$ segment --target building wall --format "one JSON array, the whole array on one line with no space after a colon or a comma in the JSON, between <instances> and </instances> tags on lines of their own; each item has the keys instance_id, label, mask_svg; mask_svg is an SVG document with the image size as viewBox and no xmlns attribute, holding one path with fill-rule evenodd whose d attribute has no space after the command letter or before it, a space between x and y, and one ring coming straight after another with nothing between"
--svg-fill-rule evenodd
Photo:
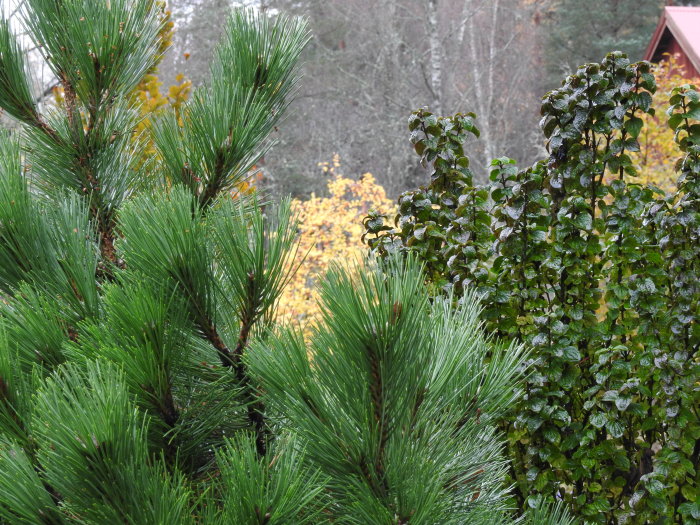
<instances>
[{"instance_id":1,"label":"building wall","mask_svg":"<svg viewBox=\"0 0 700 525\"><path fill-rule=\"evenodd\" d=\"M664 55L667 54L676 55L678 64L683 68L683 71L673 71L673 73L681 73L685 76L694 77L700 77L700 72L695 68L677 40L673 37L667 28L654 54L652 61L654 62L658 62L664 59Z\"/></svg>"}]
</instances>

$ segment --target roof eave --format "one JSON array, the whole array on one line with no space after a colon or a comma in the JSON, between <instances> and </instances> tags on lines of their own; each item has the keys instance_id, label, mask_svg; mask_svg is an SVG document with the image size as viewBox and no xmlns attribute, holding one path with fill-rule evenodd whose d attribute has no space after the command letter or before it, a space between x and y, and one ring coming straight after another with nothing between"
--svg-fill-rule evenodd
<instances>
[{"instance_id":1,"label":"roof eave","mask_svg":"<svg viewBox=\"0 0 700 525\"><path fill-rule=\"evenodd\" d=\"M672 17L668 17L666 25L673 36L678 42L696 71L700 71L700 56L694 48L690 44L680 29L676 24Z\"/></svg>"}]
</instances>

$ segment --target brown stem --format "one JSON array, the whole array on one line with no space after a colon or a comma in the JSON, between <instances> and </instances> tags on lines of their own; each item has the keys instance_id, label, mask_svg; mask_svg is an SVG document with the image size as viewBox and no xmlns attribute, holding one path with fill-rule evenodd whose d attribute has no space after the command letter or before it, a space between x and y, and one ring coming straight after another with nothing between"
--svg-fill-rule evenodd
<instances>
[{"instance_id":1,"label":"brown stem","mask_svg":"<svg viewBox=\"0 0 700 525\"><path fill-rule=\"evenodd\" d=\"M233 131L230 127L227 138L221 146L217 149L216 159L212 175L199 196L199 200L201 208L207 208L216 197L223 187L226 174L225 171L225 154L227 150L231 148L233 139Z\"/></svg>"},{"instance_id":2,"label":"brown stem","mask_svg":"<svg viewBox=\"0 0 700 525\"><path fill-rule=\"evenodd\" d=\"M163 417L163 419L168 426L174 427L177 422L179 418L179 413L175 405L173 397L171 388L168 388L162 400L161 412Z\"/></svg>"},{"instance_id":3,"label":"brown stem","mask_svg":"<svg viewBox=\"0 0 700 525\"><path fill-rule=\"evenodd\" d=\"M242 358L255 320L251 317L243 320L237 344L233 352L224 343L212 321L208 319L202 319L198 324L205 337L214 347L217 351L223 367L232 369L243 388L244 399L248 405L248 418L255 431L256 437L256 448L259 455L264 456L267 451L267 433L264 414L266 405L258 399Z\"/></svg>"},{"instance_id":4,"label":"brown stem","mask_svg":"<svg viewBox=\"0 0 700 525\"><path fill-rule=\"evenodd\" d=\"M197 322L199 328L202 332L205 339L209 341L212 345L216 349L223 367L228 368L236 368L236 363L233 354L223 341L219 334L215 325L211 320L205 318Z\"/></svg>"},{"instance_id":5,"label":"brown stem","mask_svg":"<svg viewBox=\"0 0 700 525\"><path fill-rule=\"evenodd\" d=\"M206 209L214 200L218 194L220 190L220 186L218 181L208 184L207 184L199 199L201 208Z\"/></svg>"},{"instance_id":6,"label":"brown stem","mask_svg":"<svg viewBox=\"0 0 700 525\"><path fill-rule=\"evenodd\" d=\"M50 496L55 506L57 511L61 506L62 497L49 483L42 479L42 484ZM54 517L54 513L48 514L42 513L41 520L42 525L61 525L63 521ZM37 467L35 467L37 474L41 475L41 470Z\"/></svg>"},{"instance_id":7,"label":"brown stem","mask_svg":"<svg viewBox=\"0 0 700 525\"><path fill-rule=\"evenodd\" d=\"M0 378L0 400L6 409L9 413L11 418L15 423L20 430L25 431L25 427L23 422L20 418L16 411L9 400L9 389L7 384L1 376Z\"/></svg>"},{"instance_id":8,"label":"brown stem","mask_svg":"<svg viewBox=\"0 0 700 525\"><path fill-rule=\"evenodd\" d=\"M117 263L116 252L114 245L115 238L113 221L112 221L111 217L105 217L98 220L98 225L100 240L101 241L100 246L101 252L103 259L111 263L115 264Z\"/></svg>"},{"instance_id":9,"label":"brown stem","mask_svg":"<svg viewBox=\"0 0 700 525\"><path fill-rule=\"evenodd\" d=\"M94 205L89 208L91 216L97 225L97 231L100 249L101 260L98 265L97 274L99 279L111 281L114 277L113 268L123 269L126 267L123 260L118 259L116 250L114 245L116 237L114 222L110 214L107 216L99 211L98 205Z\"/></svg>"},{"instance_id":10,"label":"brown stem","mask_svg":"<svg viewBox=\"0 0 700 525\"><path fill-rule=\"evenodd\" d=\"M247 346L250 335L254 322L248 319L245 319L242 324L239 334L237 344L233 352L233 357L236 368L236 373L240 376L244 374L242 359L244 351Z\"/></svg>"},{"instance_id":11,"label":"brown stem","mask_svg":"<svg viewBox=\"0 0 700 525\"><path fill-rule=\"evenodd\" d=\"M370 343L366 348L369 356L370 374L369 386L374 418L380 433L380 441L375 460L374 468L377 476L381 483L380 491L386 494L388 489L384 474L384 453L388 437L388 430L385 423L383 415L384 395L384 387L380 360L375 347Z\"/></svg>"},{"instance_id":12,"label":"brown stem","mask_svg":"<svg viewBox=\"0 0 700 525\"><path fill-rule=\"evenodd\" d=\"M242 324L237 344L233 353L233 357L236 375L239 381L243 386L246 399L248 403L248 419L255 429L256 439L256 448L259 455L264 456L267 451L267 432L264 415L265 411L265 405L257 396L242 359L244 351L248 344L250 333L255 322L251 318L245 320Z\"/></svg>"},{"instance_id":13,"label":"brown stem","mask_svg":"<svg viewBox=\"0 0 700 525\"><path fill-rule=\"evenodd\" d=\"M77 104L77 99L75 91L65 72L61 74L61 80L64 90L65 104L68 121L72 129L75 129L77 118L76 120Z\"/></svg>"},{"instance_id":14,"label":"brown stem","mask_svg":"<svg viewBox=\"0 0 700 525\"><path fill-rule=\"evenodd\" d=\"M100 197L100 185L90 165L89 160L91 156L91 152L79 151L76 146L75 163L78 173L82 174L84 186L83 191L90 202L90 212L92 220L97 224L102 259L112 265L118 265L114 243L115 238L113 220L110 212L106 208ZM62 73L61 80L65 95L65 103L67 118L72 132L80 135L81 142L86 138L78 106L76 93L66 74ZM95 125L96 107L94 103L89 110L88 129L86 134L90 135ZM53 131L44 124L40 122L39 127L55 140L60 140ZM112 274L109 268L105 267L100 269L100 273L107 278L111 278ZM75 138L75 143L80 143Z\"/></svg>"},{"instance_id":15,"label":"brown stem","mask_svg":"<svg viewBox=\"0 0 700 525\"><path fill-rule=\"evenodd\" d=\"M233 367L237 378L244 388L244 393L245 399L248 404L248 418L250 422L255 430L256 440L256 448L259 455L264 456L267 451L267 432L264 414L265 412L265 405L257 396L242 359L245 350L248 344L249 338L254 322L253 318L248 318L243 321L236 347L231 355Z\"/></svg>"},{"instance_id":16,"label":"brown stem","mask_svg":"<svg viewBox=\"0 0 700 525\"><path fill-rule=\"evenodd\" d=\"M150 385L141 385L141 388L147 392L157 403L157 410L164 423L171 429L175 427L179 419L180 414L175 404L172 394L172 387L169 385L165 392L161 395L157 394L154 388ZM164 435L164 448L167 460L174 460L177 456L177 448Z\"/></svg>"},{"instance_id":17,"label":"brown stem","mask_svg":"<svg viewBox=\"0 0 700 525\"><path fill-rule=\"evenodd\" d=\"M34 124L34 126L40 129L55 142L62 145L62 141L55 130L54 130L45 122L37 115Z\"/></svg>"},{"instance_id":18,"label":"brown stem","mask_svg":"<svg viewBox=\"0 0 700 525\"><path fill-rule=\"evenodd\" d=\"M256 438L256 449L259 456L263 456L266 455L267 449L267 431L264 414L265 410L265 406L263 402L255 398L251 391L248 391L248 401L252 401L248 407L248 417L255 430Z\"/></svg>"}]
</instances>

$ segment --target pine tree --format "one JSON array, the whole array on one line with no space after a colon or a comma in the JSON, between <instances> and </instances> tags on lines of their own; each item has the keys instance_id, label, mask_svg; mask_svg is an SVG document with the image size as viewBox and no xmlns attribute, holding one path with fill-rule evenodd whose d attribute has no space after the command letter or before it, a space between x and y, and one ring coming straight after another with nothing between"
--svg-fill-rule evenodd
<instances>
[{"instance_id":1,"label":"pine tree","mask_svg":"<svg viewBox=\"0 0 700 525\"><path fill-rule=\"evenodd\" d=\"M507 494L502 482L508 465L494 422L520 393L516 385L527 354L522 347L497 345L480 332L477 304L471 296L464 297L460 308L452 308L452 298L430 300L424 285L425 275L413 260L399 262L398 258L379 266L371 263L351 271L337 266L331 269L320 286L322 321L306 344L301 333L284 329L254 346L246 361L265 391L274 423L281 427L290 424L296 437L304 443L306 456L326 480L330 511L341 517L338 522L352 524L486 524L507 523ZM558 508L552 513L541 510L524 523L569 523Z\"/></svg>"},{"instance_id":2,"label":"pine tree","mask_svg":"<svg viewBox=\"0 0 700 525\"><path fill-rule=\"evenodd\" d=\"M283 113L296 81L295 64L308 38L304 21L279 15L274 21L248 10L234 11L212 66L211 81L198 90L177 117L167 114L152 126L158 154L149 166L140 162L137 112L128 96L151 67L158 51L159 25L155 2L140 0L26 0L24 20L34 44L42 49L66 96L64 105L43 112L35 105L23 52L7 21L0 24L0 106L23 125L22 137L0 137L0 480L0 522L10 524L130 524L509 523L503 478L506 461L493 421L517 395L527 353L520 347L502 347L481 334L474 301L467 297L456 311L449 300L430 302L416 262L371 263L355 272L333 269L323 284L322 321L307 345L298 329L273 329L276 302L294 270L297 228L288 200L275 204L255 195L230 195L270 144L265 140ZM570 523L559 508L534 511L529 523Z\"/></svg>"}]
</instances>

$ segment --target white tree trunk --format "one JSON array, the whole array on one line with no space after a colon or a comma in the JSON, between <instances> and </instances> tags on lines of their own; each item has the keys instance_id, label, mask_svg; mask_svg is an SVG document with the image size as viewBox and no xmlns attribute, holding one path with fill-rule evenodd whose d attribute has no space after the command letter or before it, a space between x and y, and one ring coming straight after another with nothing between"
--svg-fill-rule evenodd
<instances>
[{"instance_id":1,"label":"white tree trunk","mask_svg":"<svg viewBox=\"0 0 700 525\"><path fill-rule=\"evenodd\" d=\"M430 53L431 58L430 63L430 75L432 96L433 100L431 110L434 114L442 115L442 48L440 38L438 23L438 0L428 0L428 15L429 31Z\"/></svg>"},{"instance_id":2,"label":"white tree trunk","mask_svg":"<svg viewBox=\"0 0 700 525\"><path fill-rule=\"evenodd\" d=\"M494 80L494 74L497 66L496 62L497 48L496 38L498 25L499 5L501 0L493 0L492 7L491 31L489 41L489 57L487 65L488 69L486 96L486 113L490 118L492 114L492 106L494 98L494 91L495 87ZM485 143L486 160L489 162L496 156L495 147L496 145L494 140L493 133L489 133L488 139Z\"/></svg>"},{"instance_id":3,"label":"white tree trunk","mask_svg":"<svg viewBox=\"0 0 700 525\"><path fill-rule=\"evenodd\" d=\"M495 156L496 142L492 129L492 119L495 83L494 76L497 67L496 58L498 52L496 38L497 34L500 0L491 0L491 26L486 45L486 60L479 56L480 41L477 37L480 30L475 26L475 17L470 18L468 30L470 38L470 52L472 65L475 99L474 104L479 120L479 127L481 131L480 139L484 147L484 157L488 163Z\"/></svg>"}]
</instances>

